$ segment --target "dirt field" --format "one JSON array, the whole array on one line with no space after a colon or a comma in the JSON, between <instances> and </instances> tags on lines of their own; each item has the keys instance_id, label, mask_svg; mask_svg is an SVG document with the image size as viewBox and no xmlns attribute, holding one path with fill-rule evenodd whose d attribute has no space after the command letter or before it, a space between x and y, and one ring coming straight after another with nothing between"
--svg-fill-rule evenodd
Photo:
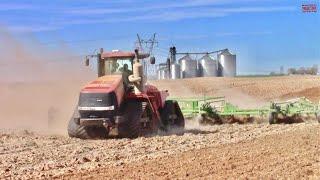
<instances>
[{"instance_id":1,"label":"dirt field","mask_svg":"<svg viewBox=\"0 0 320 180\"><path fill-rule=\"evenodd\" d=\"M178 178L185 179L203 178L207 179L234 178L240 179L255 178L267 179L278 178L288 178L293 179L312 178L317 179L320 175L320 163L319 128L309 127L295 127L290 130L286 129L276 129L264 133L269 135L265 136L252 131L252 134L238 134L233 131L229 132L231 135L215 146L213 141L210 136L203 138L208 140L204 143L203 147L199 146L189 151L174 153L163 157L159 157L141 162L124 163L119 166L110 166L82 172L79 174L69 173L62 177L78 177L87 178L106 177L120 179L124 179L129 177L133 179L153 179L157 178L170 179L174 179ZM248 137L244 140L233 136L243 135ZM266 127L257 126L258 131Z\"/></svg>"},{"instance_id":2,"label":"dirt field","mask_svg":"<svg viewBox=\"0 0 320 180\"><path fill-rule=\"evenodd\" d=\"M1 98L1 123L8 125L1 126L0 135L0 179L11 178L33 179L44 178L73 179L84 178L94 179L98 178L117 179L153 179L157 178L168 179L191 179L203 178L207 179L226 178L239 179L252 178L269 179L276 178L303 179L307 178L320 179L320 124L311 120L297 124L283 125L270 125L266 123L241 125L237 124L230 124L210 126L200 126L193 121L188 121L184 136L168 135L155 135L151 137L142 137L134 139L80 140L67 137L66 132L67 117L71 115L80 83L70 82L64 83L55 88L52 84L35 83L31 82L13 85L9 83L0 85ZM290 77L254 78L201 78L172 81L151 81L161 89L168 89L172 96L193 96L202 95L225 96L230 101L240 106L251 107L264 104L271 100L291 98L299 96L306 96L315 102L319 101L320 77L312 76L294 76ZM53 120L54 128L61 131L52 131L48 125L49 119ZM26 129L33 126L38 127L31 131ZM12 110L19 109L19 113ZM19 116L24 122L19 121ZM61 97L56 99L56 95ZM36 96L37 91L40 95Z\"/></svg>"},{"instance_id":3,"label":"dirt field","mask_svg":"<svg viewBox=\"0 0 320 180\"><path fill-rule=\"evenodd\" d=\"M1 132L0 137L1 146L0 151L0 178L20 178L24 179L33 178L48 178L52 177L59 178L91 178L104 177L121 179L130 178L136 179L141 178L145 179L162 178L198 178L202 177L213 178L223 177L238 178L256 177L265 178L293 178L297 179L304 178L320 178L320 127L318 123L309 122L300 124L288 125L274 125L270 126L266 124L235 125L226 125L207 127L198 127L190 124L183 136L170 135L166 136L142 137L137 139L105 140L83 140L73 139L62 136L47 136L24 132L17 133Z\"/></svg>"},{"instance_id":4,"label":"dirt field","mask_svg":"<svg viewBox=\"0 0 320 180\"><path fill-rule=\"evenodd\" d=\"M151 81L150 83L169 91L172 96L190 96L190 94L196 96L201 96L205 95L210 96L225 96L230 101L241 106L246 106L252 104L255 106L271 100L284 99L304 96L317 103L320 99L320 76L280 76L278 77L254 77L248 78L244 77L236 78L202 78L184 79L176 81L169 80Z\"/></svg>"}]
</instances>

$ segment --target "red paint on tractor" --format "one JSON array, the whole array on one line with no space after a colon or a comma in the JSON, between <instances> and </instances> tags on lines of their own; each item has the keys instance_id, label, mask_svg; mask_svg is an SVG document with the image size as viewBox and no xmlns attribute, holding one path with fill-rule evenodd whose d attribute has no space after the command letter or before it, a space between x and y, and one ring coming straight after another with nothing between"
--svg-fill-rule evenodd
<instances>
[{"instance_id":1,"label":"red paint on tractor","mask_svg":"<svg viewBox=\"0 0 320 180\"><path fill-rule=\"evenodd\" d=\"M122 76L120 75L108 75L106 76L102 76L86 85L81 91L81 93L108 93L115 92L117 99L117 101L120 105L122 101L124 94L124 90Z\"/></svg>"}]
</instances>

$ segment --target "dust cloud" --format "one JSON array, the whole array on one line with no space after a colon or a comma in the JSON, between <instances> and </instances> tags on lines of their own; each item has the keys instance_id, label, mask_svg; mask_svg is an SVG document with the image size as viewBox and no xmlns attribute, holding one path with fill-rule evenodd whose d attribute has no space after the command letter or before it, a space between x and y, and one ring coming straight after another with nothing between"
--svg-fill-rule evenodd
<instances>
[{"instance_id":1,"label":"dust cloud","mask_svg":"<svg viewBox=\"0 0 320 180\"><path fill-rule=\"evenodd\" d=\"M234 88L222 88L218 90L217 89L216 96L224 96L226 101L236 105L241 108L253 108L253 109L261 107L268 105L268 102L264 100L251 96L245 93L238 89Z\"/></svg>"},{"instance_id":2,"label":"dust cloud","mask_svg":"<svg viewBox=\"0 0 320 180\"><path fill-rule=\"evenodd\" d=\"M36 39L31 36L26 40L22 41L2 27L0 27L0 51L1 55L0 60L0 129L31 130L45 133L66 134L67 124L76 104L79 91L84 84L95 77L93 71L83 65L81 57L77 57L66 48L63 44L59 45L62 48L56 48L52 50L40 43Z\"/></svg>"}]
</instances>

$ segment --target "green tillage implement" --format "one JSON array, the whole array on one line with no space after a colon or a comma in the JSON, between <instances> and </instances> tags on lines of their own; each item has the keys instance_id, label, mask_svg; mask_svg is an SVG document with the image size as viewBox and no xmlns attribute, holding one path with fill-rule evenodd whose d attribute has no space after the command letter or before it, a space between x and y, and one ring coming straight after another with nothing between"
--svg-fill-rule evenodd
<instances>
[{"instance_id":1,"label":"green tillage implement","mask_svg":"<svg viewBox=\"0 0 320 180\"><path fill-rule=\"evenodd\" d=\"M226 102L224 97L203 97L199 98L169 98L178 102L181 108L182 112L185 117L194 117L200 115L209 115L213 113L220 118L226 118L238 116L251 117L255 116L264 117L269 117L269 123L279 123L278 119L282 117L299 117L307 115L315 115L318 121L320 122L320 117L319 119L320 111L320 104L315 104L303 97L281 102L271 102L269 106L253 109L242 109L230 103Z\"/></svg>"},{"instance_id":2,"label":"green tillage implement","mask_svg":"<svg viewBox=\"0 0 320 180\"><path fill-rule=\"evenodd\" d=\"M197 115L198 114L206 113L207 112L203 110L203 105L209 103L221 102L224 101L224 97L205 97L201 98L170 98L168 99L174 100L178 102L182 112L185 117L193 117Z\"/></svg>"},{"instance_id":3,"label":"green tillage implement","mask_svg":"<svg viewBox=\"0 0 320 180\"><path fill-rule=\"evenodd\" d=\"M300 98L293 99L285 101L279 102L271 102L270 108L269 123L272 124L281 122L281 120L287 120L289 117L289 120L299 119L302 121L303 116L315 116L315 117L318 121L320 124L320 101L318 105L311 102L311 101L304 97L300 97Z\"/></svg>"}]
</instances>

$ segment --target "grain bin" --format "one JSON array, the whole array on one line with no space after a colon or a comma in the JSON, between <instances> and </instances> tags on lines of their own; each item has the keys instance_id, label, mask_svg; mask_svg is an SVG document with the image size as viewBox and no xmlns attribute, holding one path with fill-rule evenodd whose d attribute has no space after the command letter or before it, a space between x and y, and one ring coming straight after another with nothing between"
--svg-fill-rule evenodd
<instances>
[{"instance_id":1,"label":"grain bin","mask_svg":"<svg viewBox=\"0 0 320 180\"><path fill-rule=\"evenodd\" d=\"M168 69L163 69L163 79L169 79L169 73Z\"/></svg>"},{"instance_id":2,"label":"grain bin","mask_svg":"<svg viewBox=\"0 0 320 180\"><path fill-rule=\"evenodd\" d=\"M226 50L219 54L218 55L218 71L220 76L225 77L235 77L236 75L236 55L231 54L228 50Z\"/></svg>"},{"instance_id":3,"label":"grain bin","mask_svg":"<svg viewBox=\"0 0 320 180\"><path fill-rule=\"evenodd\" d=\"M171 79L180 79L180 69L181 69L179 64L175 64L177 63L171 65Z\"/></svg>"},{"instance_id":4,"label":"grain bin","mask_svg":"<svg viewBox=\"0 0 320 180\"><path fill-rule=\"evenodd\" d=\"M208 54L199 59L199 72L201 77L216 77L218 74L218 70L217 61L212 59L210 55Z\"/></svg>"},{"instance_id":5,"label":"grain bin","mask_svg":"<svg viewBox=\"0 0 320 180\"><path fill-rule=\"evenodd\" d=\"M167 79L168 77L168 73L169 75L168 71L168 67L167 63L161 63L158 65L157 76L159 80L163 79Z\"/></svg>"},{"instance_id":6,"label":"grain bin","mask_svg":"<svg viewBox=\"0 0 320 180\"><path fill-rule=\"evenodd\" d=\"M159 80L163 79L163 71L159 70L157 72L158 81Z\"/></svg>"},{"instance_id":7,"label":"grain bin","mask_svg":"<svg viewBox=\"0 0 320 180\"><path fill-rule=\"evenodd\" d=\"M190 78L197 77L198 71L197 65L197 61L196 60L192 60L190 56L188 55L185 56L180 59L179 60L181 68L181 73L180 77L183 78Z\"/></svg>"},{"instance_id":8,"label":"grain bin","mask_svg":"<svg viewBox=\"0 0 320 180\"><path fill-rule=\"evenodd\" d=\"M168 74L169 74L167 69L159 69L158 72L158 79L160 80L164 79L168 79Z\"/></svg>"}]
</instances>

